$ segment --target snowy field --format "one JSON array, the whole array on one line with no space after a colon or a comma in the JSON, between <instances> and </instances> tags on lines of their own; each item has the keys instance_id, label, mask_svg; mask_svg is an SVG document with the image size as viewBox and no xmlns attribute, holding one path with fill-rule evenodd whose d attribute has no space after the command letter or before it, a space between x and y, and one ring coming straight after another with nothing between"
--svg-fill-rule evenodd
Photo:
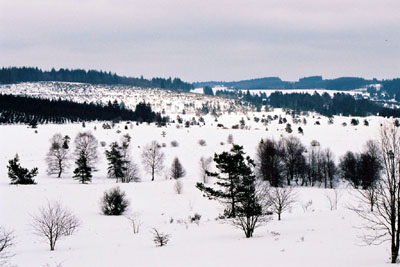
<instances>
[{"instance_id":1,"label":"snowy field","mask_svg":"<svg viewBox=\"0 0 400 267\"><path fill-rule=\"evenodd\" d=\"M389 251L387 244L369 247L364 245L357 236L361 232L357 228L362 222L346 207L352 200L351 189L341 188L342 195L337 211L331 211L326 196L331 190L316 188L298 188L297 202L290 212L283 215L282 221L273 220L257 230L253 239L246 239L241 231L215 220L223 209L217 202L206 199L194 186L199 179L199 157L212 155L230 148L226 143L227 134L233 134L234 142L244 146L246 152L253 157L259 138L285 136L284 125L273 121L266 132L262 124L249 120L250 130L219 129L211 116L206 116L206 126L177 129L173 123L165 129L150 125L134 126L125 131L123 122L110 130L102 129L101 123L88 123L84 129L81 124L63 125L41 125L36 132L22 125L1 125L1 147L0 164L2 168L0 182L0 209L2 213L0 224L12 229L17 238L12 263L21 266L55 266L60 263L64 266L246 266L269 266L385 266L388 262ZM67 134L73 138L79 131L91 131L99 141L111 142L119 140L123 134L128 133L133 137L131 153L135 162L140 164L141 147L153 140L167 144L163 150L166 155L165 166L169 167L174 156L178 156L187 172L184 182L184 193L178 196L173 189L174 183L160 174L153 183L147 174L141 169L142 183L118 184L127 194L131 202L130 209L126 214L139 213L143 224L139 234L134 235L125 216L111 217L100 214L99 200L105 190L115 186L115 181L106 177L106 161L103 147L99 148L100 159L97 165L99 171L95 173L92 184L82 185L72 178L71 168L61 179L47 176L44 158L49 146L49 139L55 133ZM312 123L313 119L309 117L309 123L303 127L305 136L295 133L306 145L315 138L324 147L330 147L338 157L348 150L359 151L367 140L376 136L381 118L369 117L370 125L342 126L342 121L349 124L350 118L336 117L334 125L327 125L327 118L320 118L321 125L317 126ZM77 233L60 241L54 252L50 252L47 243L33 233L30 223L31 217L48 200L57 200L72 210L81 220L81 226ZM39 174L36 178L37 186L10 186L5 166L16 152L20 155L22 165L26 167L39 167ZM171 235L171 241L166 247L158 248L153 244L151 230L154 227ZM219 122L228 127L239 122L242 115L220 116ZM196 213L202 215L199 225L189 223L188 217ZM307 212L303 212L302 205L311 200L313 204ZM199 146L198 139L206 140L207 146ZM171 147L170 142L174 140L178 141L179 147ZM166 136L162 137L161 132L166 131Z\"/></svg>"},{"instance_id":2,"label":"snowy field","mask_svg":"<svg viewBox=\"0 0 400 267\"><path fill-rule=\"evenodd\" d=\"M359 118L360 124L352 127L349 122L353 117L334 117L334 124L329 124L327 118L313 114L299 118L306 118L307 124L294 124L291 117L279 109L269 112L224 112L216 119L210 115L204 115L205 125L186 128L173 123L163 128L145 124L137 125L132 123L125 129L126 122L119 123L112 129L102 129L102 122L86 123L85 129L81 124L39 125L37 131L22 125L0 125L0 212L0 225L13 230L16 238L10 263L20 267L41 266L59 266L68 267L91 266L101 267L116 266L238 266L303 266L307 267L334 266L357 266L370 267L389 266L390 248L388 242L377 246L366 246L359 237L362 233L362 221L346 207L356 204L353 190L342 184L339 190L341 196L337 210L331 211L327 197L334 190L318 188L296 188L297 194L296 202L288 212L284 213L281 222L274 215L272 220L256 230L253 238L246 239L242 231L216 219L224 209L219 203L203 197L201 192L195 188L195 183L200 181L199 159L231 149L226 140L231 133L235 144L244 145L244 151L254 159L257 145L261 138L288 136L284 125L275 120L266 125L254 119L277 115L284 117L292 124L293 132L308 147L312 140L319 140L322 149L329 147L336 156L336 161L347 151L360 152L366 141L377 137L383 119L379 117L367 117L370 126L363 125L364 118ZM90 130L99 142L105 141L106 147L99 146L98 171L94 173L92 183L83 185L72 178L73 165L60 179L47 175L45 157L50 145L49 140L56 132L70 136L73 140L77 133ZM126 192L131 204L125 215L138 214L143 223L138 234L133 234L130 223L125 216L105 216L101 214L99 201L104 191L116 186L115 180L106 177L107 163L104 152L112 141L119 141L126 132L132 137L130 152L133 160L139 165L142 183L117 184ZM76 233L59 241L54 252L50 252L47 241L34 234L31 223L32 217L48 201L58 201L75 213L82 223ZM166 156L164 170L152 183L150 175L144 171L141 161L142 147L154 140L166 145L162 149ZM183 115L184 101L198 100L198 105L207 101L215 101L228 106L233 104L217 98L207 98L185 93L178 102L159 95L154 99L147 98L156 110L162 109L159 105L171 102L177 107L166 112L173 120L178 115L185 120L198 119L193 108ZM22 167L38 167L37 185L10 185L6 165L17 152L20 157ZM174 157L178 157L187 173L183 179L183 193L179 195L174 191L174 181L169 179L169 168ZM153 241L152 227L170 235L170 241L166 247L156 247ZM197 213L201 215L200 224L190 223L189 217ZM230 129L242 119L246 122L244 129ZM95 98L100 100L111 99L109 91L105 91L106 96ZM299 125L304 129L304 135L297 133ZM178 141L179 147L171 147L171 141ZM310 207L305 211L302 206L311 201ZM205 146L198 145L201 138L207 142ZM126 103L132 103L129 97L124 97ZM53 93L46 97L53 97L55 90L48 90ZM145 97L142 90L141 95L138 99ZM94 94L87 98L93 100ZM78 97L75 93L69 97ZM314 125L317 120L321 125Z\"/></svg>"}]
</instances>

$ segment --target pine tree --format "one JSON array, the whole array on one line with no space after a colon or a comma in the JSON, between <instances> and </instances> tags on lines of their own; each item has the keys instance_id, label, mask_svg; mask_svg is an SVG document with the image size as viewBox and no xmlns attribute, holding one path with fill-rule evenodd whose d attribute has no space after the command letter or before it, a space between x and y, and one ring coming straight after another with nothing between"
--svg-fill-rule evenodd
<instances>
[{"instance_id":1,"label":"pine tree","mask_svg":"<svg viewBox=\"0 0 400 267\"><path fill-rule=\"evenodd\" d=\"M122 149L118 144L117 142L114 142L110 144L110 150L106 150L105 154L108 161L108 166L109 164L108 171L108 176L111 178L116 178L117 183L118 182L119 178L122 182L124 175L125 170L126 172L126 161L124 160L124 156L122 155L121 150Z\"/></svg>"},{"instance_id":2,"label":"pine tree","mask_svg":"<svg viewBox=\"0 0 400 267\"><path fill-rule=\"evenodd\" d=\"M215 176L219 180L216 184L223 188L219 191L200 183L195 186L206 194L205 195L212 199L217 199L223 202L226 207L224 212L225 218L228 218L231 224L240 229L245 233L246 238L252 237L255 228L263 223L267 222L269 218L263 210L263 204L266 204L265 199L267 190L258 183L253 171L255 165L253 160L244 156L243 147L234 144L230 152L224 152L214 157L219 173L209 173L209 175Z\"/></svg>"},{"instance_id":3,"label":"pine tree","mask_svg":"<svg viewBox=\"0 0 400 267\"><path fill-rule=\"evenodd\" d=\"M219 181L215 183L222 189L216 189L206 186L202 183L197 183L196 187L200 190L204 192L205 196L211 199L218 199L227 206L223 214L229 218L235 217L237 214L236 210L238 205L238 186L245 175L246 176L252 175L252 171L250 166L254 166L253 161L248 157L244 157L243 147L238 145L233 145L232 149L228 152L223 152L220 154L214 154L214 161L219 172L206 172L210 176L216 177Z\"/></svg>"},{"instance_id":4,"label":"pine tree","mask_svg":"<svg viewBox=\"0 0 400 267\"><path fill-rule=\"evenodd\" d=\"M257 190L257 186L256 177L253 173L250 166L247 166L243 169L246 169L246 174L241 177L240 182L237 186L237 198L236 217L232 219L232 223L236 226L244 231L246 238L252 237L254 231L257 226L269 220L269 219L263 211L262 201L259 197L263 197L262 192Z\"/></svg>"},{"instance_id":5,"label":"pine tree","mask_svg":"<svg viewBox=\"0 0 400 267\"><path fill-rule=\"evenodd\" d=\"M32 178L35 177L38 173L38 168L34 168L30 171L26 168L21 167L19 163L19 157L17 153L14 158L10 160L9 161L9 165L7 166L8 170L8 175L11 180L11 184L34 184L36 183L34 179Z\"/></svg>"},{"instance_id":6,"label":"pine tree","mask_svg":"<svg viewBox=\"0 0 400 267\"><path fill-rule=\"evenodd\" d=\"M76 161L77 168L74 170L74 174L75 174L73 177L80 181L83 185L84 184L87 182L91 182L92 174L91 175L92 169L89 165L88 167L88 160L84 151L81 151L79 158Z\"/></svg>"},{"instance_id":7,"label":"pine tree","mask_svg":"<svg viewBox=\"0 0 400 267\"><path fill-rule=\"evenodd\" d=\"M175 179L178 179L186 175L186 172L182 165L177 157L174 158L171 168L171 177Z\"/></svg>"}]
</instances>

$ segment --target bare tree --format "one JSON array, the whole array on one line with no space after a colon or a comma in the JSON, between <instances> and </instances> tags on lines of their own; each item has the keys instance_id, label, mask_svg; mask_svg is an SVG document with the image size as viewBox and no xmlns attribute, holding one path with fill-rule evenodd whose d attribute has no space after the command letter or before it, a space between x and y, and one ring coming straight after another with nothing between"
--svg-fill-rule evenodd
<instances>
[{"instance_id":1,"label":"bare tree","mask_svg":"<svg viewBox=\"0 0 400 267\"><path fill-rule=\"evenodd\" d=\"M124 176L123 174L122 181L124 183L128 183L132 181L135 182L140 182L140 174L139 169L136 163L129 159L129 156L125 164L125 170L123 170Z\"/></svg>"},{"instance_id":2,"label":"bare tree","mask_svg":"<svg viewBox=\"0 0 400 267\"><path fill-rule=\"evenodd\" d=\"M177 194L182 194L183 190L183 184L180 178L179 178L177 179L176 180L174 185L174 189Z\"/></svg>"},{"instance_id":3,"label":"bare tree","mask_svg":"<svg viewBox=\"0 0 400 267\"><path fill-rule=\"evenodd\" d=\"M371 209L371 200L369 194L361 195L364 199L360 203L359 207L351 207L357 214L366 221L365 228L369 232L363 235L364 241L368 244L380 244L386 241L390 241L391 245L391 262L396 263L398 258L399 250L400 224L400 134L400 130L396 127L394 123L385 123L380 130L379 143L383 168L381 179L377 182L374 203L374 210Z\"/></svg>"},{"instance_id":4,"label":"bare tree","mask_svg":"<svg viewBox=\"0 0 400 267\"><path fill-rule=\"evenodd\" d=\"M56 133L50 140L51 145L48 152L46 156L46 160L48 167L47 171L48 175L57 174L58 179L61 175L69 166L68 160L70 159L69 154L69 143L70 139L67 135L63 137L60 133Z\"/></svg>"},{"instance_id":5,"label":"bare tree","mask_svg":"<svg viewBox=\"0 0 400 267\"><path fill-rule=\"evenodd\" d=\"M323 151L322 152L322 173L324 185L325 188L327 188L329 183L329 187L332 188L334 187L334 182L336 171L337 173L337 168L335 164L333 152L328 148Z\"/></svg>"},{"instance_id":6,"label":"bare tree","mask_svg":"<svg viewBox=\"0 0 400 267\"><path fill-rule=\"evenodd\" d=\"M204 158L206 157L201 157L200 160L200 165L199 163L200 168L200 172L203 184L204 183L208 183L208 177L207 172L210 172L212 160L212 157Z\"/></svg>"},{"instance_id":7,"label":"bare tree","mask_svg":"<svg viewBox=\"0 0 400 267\"><path fill-rule=\"evenodd\" d=\"M339 190L337 189L333 189L332 192L327 192L325 195L329 204L330 209L331 211L336 210L337 210L339 200L341 196L341 194Z\"/></svg>"},{"instance_id":8,"label":"bare tree","mask_svg":"<svg viewBox=\"0 0 400 267\"><path fill-rule=\"evenodd\" d=\"M163 167L164 158L165 158L164 154L161 150L161 146L159 145L157 141L152 141L152 142L144 147L142 153L142 163L144 164L145 168L148 173L151 173L152 178L151 181L154 181L155 174L161 172L164 166Z\"/></svg>"},{"instance_id":9,"label":"bare tree","mask_svg":"<svg viewBox=\"0 0 400 267\"><path fill-rule=\"evenodd\" d=\"M98 142L97 140L91 132L80 132L82 133L78 133L74 141L75 146L75 150L74 152L76 159L80 157L83 152L85 156L86 157L88 162L88 166L92 168L92 170L94 170L94 166L98 159L98 152L97 150L98 146Z\"/></svg>"},{"instance_id":10,"label":"bare tree","mask_svg":"<svg viewBox=\"0 0 400 267\"><path fill-rule=\"evenodd\" d=\"M229 134L227 138L227 144L233 144L234 140L233 142L233 135L231 134Z\"/></svg>"},{"instance_id":11,"label":"bare tree","mask_svg":"<svg viewBox=\"0 0 400 267\"><path fill-rule=\"evenodd\" d=\"M287 183L290 186L291 181L293 181L296 175L296 181L298 180L297 176L301 175L298 171L300 170L299 165L304 162L305 162L305 158L303 154L306 150L304 146L301 142L299 138L292 136L286 137L288 138L283 138L282 143L283 141L283 151L284 155L282 158L283 164L283 168L286 175Z\"/></svg>"},{"instance_id":12,"label":"bare tree","mask_svg":"<svg viewBox=\"0 0 400 267\"><path fill-rule=\"evenodd\" d=\"M74 214L57 202L48 202L47 205L40 208L38 214L32 216L33 220L32 225L36 234L44 237L49 241L50 249L52 252L55 248L56 243L61 237L66 236L72 235L75 230L79 227L80 222Z\"/></svg>"},{"instance_id":13,"label":"bare tree","mask_svg":"<svg viewBox=\"0 0 400 267\"><path fill-rule=\"evenodd\" d=\"M292 187L286 187L282 188L278 187L274 187L269 190L269 199L271 208L278 216L278 220L281 220L281 214L287 210L291 208L292 204L296 201L296 193Z\"/></svg>"},{"instance_id":14,"label":"bare tree","mask_svg":"<svg viewBox=\"0 0 400 267\"><path fill-rule=\"evenodd\" d=\"M142 222L138 213L134 213L126 217L130 223L132 227L133 233L135 234L139 233Z\"/></svg>"},{"instance_id":15,"label":"bare tree","mask_svg":"<svg viewBox=\"0 0 400 267\"><path fill-rule=\"evenodd\" d=\"M12 231L8 230L7 231L4 227L0 227L0 266L5 266L9 258L13 256L12 255L10 252L10 249L13 245L14 247L14 236Z\"/></svg>"}]
</instances>

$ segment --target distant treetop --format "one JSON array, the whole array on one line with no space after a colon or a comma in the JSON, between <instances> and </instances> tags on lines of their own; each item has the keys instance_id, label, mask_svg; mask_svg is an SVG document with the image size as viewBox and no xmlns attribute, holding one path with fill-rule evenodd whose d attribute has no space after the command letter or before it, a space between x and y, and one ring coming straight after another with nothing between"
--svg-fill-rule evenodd
<instances>
[{"instance_id":1,"label":"distant treetop","mask_svg":"<svg viewBox=\"0 0 400 267\"><path fill-rule=\"evenodd\" d=\"M194 87L189 83L187 83L178 78L160 78L144 79L143 76L139 78L120 76L114 73L94 70L72 69L63 69L55 70L54 68L49 71L44 71L36 67L12 67L4 68L4 67L0 69L0 84L8 84L24 82L53 81L90 83L95 84L120 84L148 88L159 88L177 90L189 91Z\"/></svg>"}]
</instances>

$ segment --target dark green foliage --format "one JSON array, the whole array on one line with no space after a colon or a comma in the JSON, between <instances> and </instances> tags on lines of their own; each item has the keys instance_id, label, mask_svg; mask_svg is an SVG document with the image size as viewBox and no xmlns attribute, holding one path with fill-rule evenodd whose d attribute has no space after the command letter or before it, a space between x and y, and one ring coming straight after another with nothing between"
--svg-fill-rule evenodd
<instances>
[{"instance_id":1,"label":"dark green foliage","mask_svg":"<svg viewBox=\"0 0 400 267\"><path fill-rule=\"evenodd\" d=\"M116 178L116 182L118 182L118 180L124 180L124 174L127 170L126 165L126 161L122 153L122 147L119 146L117 142L114 142L110 144L110 150L105 150L106 157L108 161L108 177L112 178Z\"/></svg>"},{"instance_id":2,"label":"dark green foliage","mask_svg":"<svg viewBox=\"0 0 400 267\"><path fill-rule=\"evenodd\" d=\"M239 193L239 187L243 179L253 175L251 168L254 166L254 162L248 157L244 157L243 147L238 145L233 145L232 149L228 152L223 152L220 154L215 154L214 159L218 172L210 172L206 171L207 175L215 177L219 180L216 183L220 189L216 189L206 186L202 183L197 183L196 187L204 193L204 195L212 199L217 199L226 205L224 216L230 218L237 216L237 212Z\"/></svg>"},{"instance_id":3,"label":"dark green foliage","mask_svg":"<svg viewBox=\"0 0 400 267\"><path fill-rule=\"evenodd\" d=\"M41 69L29 67L12 67L8 68L4 68L0 69L0 83L5 84L23 82L52 81L71 82L77 82L97 84L119 84L130 85L149 88L162 88L176 90L190 91L193 87L191 84L184 82L178 78L171 79L171 78L166 79L162 78L153 78L149 80L142 77L138 78L119 76L110 72L91 70L88 71L80 69L62 69L57 70L53 69L50 71L42 71Z\"/></svg>"},{"instance_id":4,"label":"dark green foliage","mask_svg":"<svg viewBox=\"0 0 400 267\"><path fill-rule=\"evenodd\" d=\"M184 177L186 174L186 172L182 165L177 157L175 157L172 164L171 169L171 177L174 179L178 179Z\"/></svg>"},{"instance_id":5,"label":"dark green foliage","mask_svg":"<svg viewBox=\"0 0 400 267\"><path fill-rule=\"evenodd\" d=\"M76 163L77 166L75 170L74 171L74 178L79 181L83 184L88 183L86 182L91 182L92 174L92 169L88 164L88 159L84 151L82 150L80 153L80 154L75 163Z\"/></svg>"},{"instance_id":6,"label":"dark green foliage","mask_svg":"<svg viewBox=\"0 0 400 267\"><path fill-rule=\"evenodd\" d=\"M257 154L257 165L258 171L262 179L269 182L271 186L276 187L283 185L284 179L283 181L282 162L283 148L281 143L271 139L267 139L265 140L261 140L258 147Z\"/></svg>"},{"instance_id":7,"label":"dark green foliage","mask_svg":"<svg viewBox=\"0 0 400 267\"><path fill-rule=\"evenodd\" d=\"M219 155L215 154L214 159L217 168L220 172L212 173L205 171L208 175L216 177L219 181L215 183L221 189L216 189L206 186L202 183L197 183L196 187L202 191L204 195L212 199L216 199L222 202L225 206L224 217L229 219L232 224L244 231L246 238L251 238L257 225L266 221L266 217L263 210L260 197L265 195L260 194L261 191L257 189L256 177L253 172L254 164L253 160L249 157L245 157L242 146L234 145L229 152L223 152Z\"/></svg>"},{"instance_id":8,"label":"dark green foliage","mask_svg":"<svg viewBox=\"0 0 400 267\"><path fill-rule=\"evenodd\" d=\"M38 168L34 168L30 171L26 168L21 167L19 161L19 157L17 153L14 158L10 160L9 161L9 165L7 165L8 171L8 175L11 181L11 184L34 184L36 183L34 179L32 178L35 177L38 173Z\"/></svg>"},{"instance_id":9,"label":"dark green foliage","mask_svg":"<svg viewBox=\"0 0 400 267\"><path fill-rule=\"evenodd\" d=\"M237 186L237 194L236 201L237 205L236 210L236 217L233 222L234 224L238 226L244 231L246 238L251 238L256 227L257 223L261 223L263 219L263 210L256 187L256 179L255 175L251 172L251 165L253 165L253 162L249 161L250 164L244 169L247 169L240 178L240 182Z\"/></svg>"},{"instance_id":10,"label":"dark green foliage","mask_svg":"<svg viewBox=\"0 0 400 267\"><path fill-rule=\"evenodd\" d=\"M203 88L203 92L206 96L207 95L213 96L214 94L212 88L210 86L206 86L204 87Z\"/></svg>"},{"instance_id":11,"label":"dark green foliage","mask_svg":"<svg viewBox=\"0 0 400 267\"><path fill-rule=\"evenodd\" d=\"M53 100L43 99L21 96L6 95L0 94L0 123L25 123L34 126L41 123L59 123L83 121L105 120L112 121L126 120L130 121L151 122L165 123L166 119L159 114L152 111L150 105L145 103L140 103L136 105L135 111L124 108L117 104L109 102L107 105L103 105L91 103L77 103L65 100Z\"/></svg>"},{"instance_id":12,"label":"dark green foliage","mask_svg":"<svg viewBox=\"0 0 400 267\"><path fill-rule=\"evenodd\" d=\"M355 118L351 119L351 125L356 126L359 124L359 120L357 119L353 119Z\"/></svg>"},{"instance_id":13,"label":"dark green foliage","mask_svg":"<svg viewBox=\"0 0 400 267\"><path fill-rule=\"evenodd\" d=\"M104 215L122 215L129 205L129 201L126 199L126 195L125 192L121 191L119 187L115 187L105 192L101 200L101 209Z\"/></svg>"},{"instance_id":14,"label":"dark green foliage","mask_svg":"<svg viewBox=\"0 0 400 267\"><path fill-rule=\"evenodd\" d=\"M380 172L382 168L382 164L378 155L378 150L376 145L372 141L368 141L366 146L367 148L364 152L360 153L347 152L342 158L339 165L342 177L347 180L356 188L368 189L369 188L374 187L379 178Z\"/></svg>"},{"instance_id":15,"label":"dark green foliage","mask_svg":"<svg viewBox=\"0 0 400 267\"><path fill-rule=\"evenodd\" d=\"M354 77L342 77L334 79L323 79L322 76L313 76L299 79L299 81L295 82L282 81L279 77L269 77L238 81L229 82L225 81L217 82L212 81L208 82L202 82L194 83L194 87L215 86L220 86L222 85L230 88L243 89L296 89L294 88L303 89L308 89L312 88L319 89L323 88L327 89L338 90L349 90L361 88L365 86L374 83L378 82L375 80L366 80L362 78ZM395 88L396 83L388 81L388 86ZM400 80L398 78L397 85L397 89L399 88Z\"/></svg>"},{"instance_id":16,"label":"dark green foliage","mask_svg":"<svg viewBox=\"0 0 400 267\"><path fill-rule=\"evenodd\" d=\"M292 131L291 124L289 123L287 123L285 129L286 132L288 133L292 133L293 129Z\"/></svg>"}]
</instances>

